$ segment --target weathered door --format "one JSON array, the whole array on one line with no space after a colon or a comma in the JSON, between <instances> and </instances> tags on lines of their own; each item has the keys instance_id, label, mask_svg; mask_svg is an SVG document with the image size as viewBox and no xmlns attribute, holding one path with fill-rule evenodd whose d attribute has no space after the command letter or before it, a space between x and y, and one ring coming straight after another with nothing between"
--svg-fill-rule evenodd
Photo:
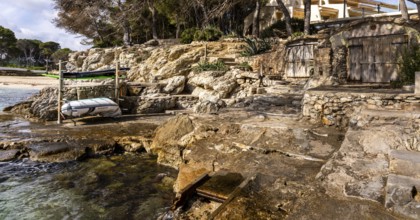
<instances>
[{"instance_id":1,"label":"weathered door","mask_svg":"<svg viewBox=\"0 0 420 220\"><path fill-rule=\"evenodd\" d=\"M303 44L303 45L288 46L286 52L287 61L286 62L285 72L287 77L294 78L303 78L311 76L311 71L314 66L314 45Z\"/></svg>"},{"instance_id":2,"label":"weathered door","mask_svg":"<svg viewBox=\"0 0 420 220\"><path fill-rule=\"evenodd\" d=\"M362 44L360 39L355 39L351 41L350 40L349 49L349 70L348 79L351 81L361 81L361 76L363 68L361 63L363 59L362 60L363 50L363 44Z\"/></svg>"},{"instance_id":3,"label":"weathered door","mask_svg":"<svg viewBox=\"0 0 420 220\"><path fill-rule=\"evenodd\" d=\"M386 35L388 36L364 37L350 39L349 44L349 70L348 79L351 80L365 82L375 82L373 83L389 82L397 78L398 64L398 60L402 50L407 44L407 35Z\"/></svg>"}]
</instances>

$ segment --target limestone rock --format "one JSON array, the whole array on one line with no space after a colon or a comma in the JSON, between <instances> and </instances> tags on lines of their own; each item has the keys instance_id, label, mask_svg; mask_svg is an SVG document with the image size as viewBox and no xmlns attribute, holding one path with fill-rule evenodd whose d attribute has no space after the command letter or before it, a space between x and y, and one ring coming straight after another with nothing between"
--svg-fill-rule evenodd
<instances>
[{"instance_id":1,"label":"limestone rock","mask_svg":"<svg viewBox=\"0 0 420 220\"><path fill-rule=\"evenodd\" d=\"M18 156L19 150L15 149L11 150L0 151L0 162L3 162L12 160L16 159L17 154Z\"/></svg>"},{"instance_id":2,"label":"limestone rock","mask_svg":"<svg viewBox=\"0 0 420 220\"><path fill-rule=\"evenodd\" d=\"M200 101L204 102L209 101L207 102L217 103L220 99L221 98L219 94L216 92L211 90L207 90L200 87L196 87L192 93L192 95L197 96L199 97Z\"/></svg>"},{"instance_id":3,"label":"limestone rock","mask_svg":"<svg viewBox=\"0 0 420 220\"><path fill-rule=\"evenodd\" d=\"M184 115L181 115L176 117L172 118L160 126L156 129L155 136L152 144L150 148L152 152L158 154L158 162L172 167L177 168L182 161L183 152L186 146L181 145L180 142L182 138L194 130L194 126L193 123L189 117Z\"/></svg>"},{"instance_id":4,"label":"limestone rock","mask_svg":"<svg viewBox=\"0 0 420 220\"><path fill-rule=\"evenodd\" d=\"M167 110L175 108L176 104L176 100L170 97L163 97L161 98L146 98L141 100L138 104L138 106L136 110L136 113L144 114L157 113L162 113L166 111L164 110Z\"/></svg>"},{"instance_id":5,"label":"limestone rock","mask_svg":"<svg viewBox=\"0 0 420 220\"><path fill-rule=\"evenodd\" d=\"M145 46L158 46L159 44L159 42L157 40L153 39L151 40L150 40L144 43Z\"/></svg>"},{"instance_id":6,"label":"limestone rock","mask_svg":"<svg viewBox=\"0 0 420 220\"><path fill-rule=\"evenodd\" d=\"M176 76L171 78L166 81L167 84L163 89L164 92L172 94L179 94L183 92L185 87L186 79L186 77L184 76Z\"/></svg>"},{"instance_id":7,"label":"limestone rock","mask_svg":"<svg viewBox=\"0 0 420 220\"><path fill-rule=\"evenodd\" d=\"M414 219L420 219L420 207L419 194L418 189L420 189L420 180L415 178L408 177L390 174L388 178L386 189L385 207L390 209L396 212L404 215Z\"/></svg>"},{"instance_id":8,"label":"limestone rock","mask_svg":"<svg viewBox=\"0 0 420 220\"><path fill-rule=\"evenodd\" d=\"M30 159L34 161L45 162L62 162L71 161L79 159L85 155L86 151L85 147L76 146L68 143L60 142L62 143L41 143L35 144L29 147L30 149L29 153Z\"/></svg>"},{"instance_id":9,"label":"limestone rock","mask_svg":"<svg viewBox=\"0 0 420 220\"><path fill-rule=\"evenodd\" d=\"M197 103L194 108L194 112L197 113L217 113L219 110L223 105L219 104L219 102L213 103L215 102L206 101Z\"/></svg>"},{"instance_id":10,"label":"limestone rock","mask_svg":"<svg viewBox=\"0 0 420 220\"><path fill-rule=\"evenodd\" d=\"M395 174L413 177L416 178L420 178L420 172L419 174L420 166L420 152L401 151L393 150L390 154L390 171Z\"/></svg>"}]
</instances>

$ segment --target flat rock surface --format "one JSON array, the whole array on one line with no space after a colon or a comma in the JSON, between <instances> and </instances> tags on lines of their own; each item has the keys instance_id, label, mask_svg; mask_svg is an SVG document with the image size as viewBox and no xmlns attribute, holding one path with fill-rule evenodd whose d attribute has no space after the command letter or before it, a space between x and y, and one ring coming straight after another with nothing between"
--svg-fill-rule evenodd
<instances>
[{"instance_id":1,"label":"flat rock surface","mask_svg":"<svg viewBox=\"0 0 420 220\"><path fill-rule=\"evenodd\" d=\"M416 178L420 178L420 152L408 151L391 151L390 156L390 171L394 174L395 174L412 177Z\"/></svg>"},{"instance_id":2,"label":"flat rock surface","mask_svg":"<svg viewBox=\"0 0 420 220\"><path fill-rule=\"evenodd\" d=\"M420 179L397 175L390 174L388 177L386 189L385 207L390 209L396 212L410 217L414 219L420 219L420 193L416 190L420 189Z\"/></svg>"},{"instance_id":3,"label":"flat rock surface","mask_svg":"<svg viewBox=\"0 0 420 220\"><path fill-rule=\"evenodd\" d=\"M76 145L63 142L59 143L38 143L33 145L29 147L30 151L29 152L30 159L34 161L49 162L60 162L71 161L79 159L86 153L86 147L80 147Z\"/></svg>"},{"instance_id":4,"label":"flat rock surface","mask_svg":"<svg viewBox=\"0 0 420 220\"><path fill-rule=\"evenodd\" d=\"M19 150L15 149L11 150L0 151L0 162L9 161L15 159L19 152Z\"/></svg>"}]
</instances>

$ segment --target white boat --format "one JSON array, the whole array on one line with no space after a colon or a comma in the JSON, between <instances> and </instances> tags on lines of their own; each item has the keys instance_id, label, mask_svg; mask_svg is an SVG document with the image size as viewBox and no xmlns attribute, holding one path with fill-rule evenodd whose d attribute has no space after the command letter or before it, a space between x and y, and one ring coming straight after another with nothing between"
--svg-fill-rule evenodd
<instances>
[{"instance_id":1,"label":"white boat","mask_svg":"<svg viewBox=\"0 0 420 220\"><path fill-rule=\"evenodd\" d=\"M61 109L62 114L71 117L81 117L91 115L89 116L94 116L98 115L104 117L116 117L121 115L121 110L117 103L108 98L93 98L91 99L86 99L74 101L70 101L64 104Z\"/></svg>"}]
</instances>

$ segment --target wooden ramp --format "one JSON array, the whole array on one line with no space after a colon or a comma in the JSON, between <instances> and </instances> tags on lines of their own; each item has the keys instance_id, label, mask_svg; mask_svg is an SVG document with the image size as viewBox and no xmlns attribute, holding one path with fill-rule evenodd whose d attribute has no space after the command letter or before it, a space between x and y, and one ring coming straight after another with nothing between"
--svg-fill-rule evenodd
<instances>
[{"instance_id":1,"label":"wooden ramp","mask_svg":"<svg viewBox=\"0 0 420 220\"><path fill-rule=\"evenodd\" d=\"M213 219L224 210L225 207L240 193L243 188L245 188L253 177L245 178L239 173L230 173L221 171L211 174L207 173L201 176L194 181L182 190L177 198L175 198L172 208L172 210L176 210L180 207L184 207L193 196L196 196L220 203L222 204L210 215L209 219Z\"/></svg>"}]
</instances>

